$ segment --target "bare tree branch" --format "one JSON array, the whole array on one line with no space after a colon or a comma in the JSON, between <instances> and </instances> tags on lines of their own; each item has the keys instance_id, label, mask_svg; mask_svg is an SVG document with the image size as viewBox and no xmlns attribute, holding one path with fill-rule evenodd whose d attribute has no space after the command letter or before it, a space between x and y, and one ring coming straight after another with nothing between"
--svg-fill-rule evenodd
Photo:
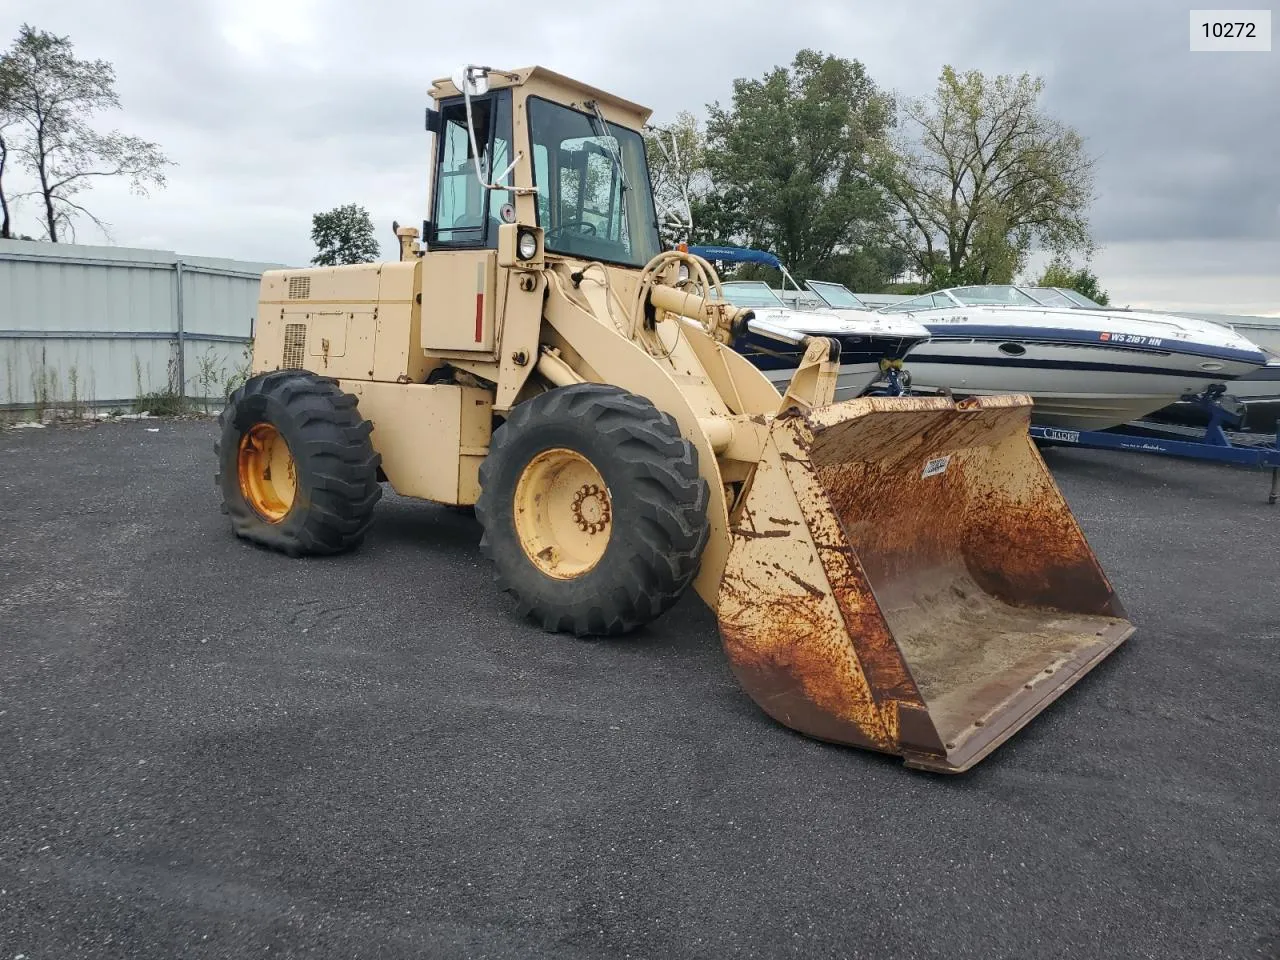
<instances>
[{"instance_id":1,"label":"bare tree branch","mask_svg":"<svg viewBox=\"0 0 1280 960\"><path fill-rule=\"evenodd\" d=\"M165 185L164 169L172 164L154 143L114 131L102 134L90 123L100 111L120 109L113 66L106 61L77 59L69 38L40 31L24 23L12 48L0 57L0 72L9 112L22 124L25 134L12 149L14 155L39 184L45 232L51 242L57 242L61 235L73 236L76 216L85 216L106 232L104 224L73 196L89 188L93 180L110 177L126 177L133 192L145 196L150 187Z\"/></svg>"}]
</instances>

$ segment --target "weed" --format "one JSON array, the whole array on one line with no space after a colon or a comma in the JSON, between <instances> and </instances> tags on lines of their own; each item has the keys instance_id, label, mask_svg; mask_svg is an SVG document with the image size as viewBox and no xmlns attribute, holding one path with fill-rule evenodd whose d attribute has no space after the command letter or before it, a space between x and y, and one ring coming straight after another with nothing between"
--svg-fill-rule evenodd
<instances>
[{"instance_id":1,"label":"weed","mask_svg":"<svg viewBox=\"0 0 1280 960\"><path fill-rule=\"evenodd\" d=\"M177 382L177 355L171 355L168 366L168 378L166 386L160 390L145 392L141 391L141 365L135 357L135 373L138 382L139 392L134 404L134 410L139 413L148 412L155 416L178 416L188 412L189 404Z\"/></svg>"},{"instance_id":2,"label":"weed","mask_svg":"<svg viewBox=\"0 0 1280 960\"><path fill-rule=\"evenodd\" d=\"M241 361L232 371L223 384L223 392L224 398L229 398L231 394L245 384L249 378L252 370L253 344L252 340L244 345L241 357Z\"/></svg>"},{"instance_id":3,"label":"weed","mask_svg":"<svg viewBox=\"0 0 1280 960\"><path fill-rule=\"evenodd\" d=\"M213 347L209 347L198 359L198 371L195 378L199 388L198 397L204 408L206 414L210 413L210 400L214 395L214 389L226 376L225 364L220 362Z\"/></svg>"},{"instance_id":4,"label":"weed","mask_svg":"<svg viewBox=\"0 0 1280 960\"><path fill-rule=\"evenodd\" d=\"M72 420L82 420L87 410L87 405L82 402L80 395L80 381L78 367L74 364L70 367L68 376L69 386L69 406L67 412Z\"/></svg>"}]
</instances>

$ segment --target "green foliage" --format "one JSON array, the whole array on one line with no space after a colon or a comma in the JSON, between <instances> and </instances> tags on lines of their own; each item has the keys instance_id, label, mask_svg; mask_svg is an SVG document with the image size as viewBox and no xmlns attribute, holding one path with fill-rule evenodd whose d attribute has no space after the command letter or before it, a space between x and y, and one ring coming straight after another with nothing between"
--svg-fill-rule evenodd
<instances>
[{"instance_id":1,"label":"green foliage","mask_svg":"<svg viewBox=\"0 0 1280 960\"><path fill-rule=\"evenodd\" d=\"M134 413L149 413L154 416L176 416L186 413L188 409L188 401L174 390L166 389L145 393L136 399L134 405Z\"/></svg>"},{"instance_id":2,"label":"green foliage","mask_svg":"<svg viewBox=\"0 0 1280 960\"><path fill-rule=\"evenodd\" d=\"M956 284L1010 282L1034 243L1060 254L1093 248L1086 213L1092 198L1092 160L1085 154L1083 139L1077 132L1047 116L1038 104L1044 83L1027 75L987 77L977 70L960 73L946 65L931 98L908 100L902 106L903 124L880 157L879 176L892 200L898 238L911 257L913 268L934 288Z\"/></svg>"},{"instance_id":3,"label":"green foliage","mask_svg":"<svg viewBox=\"0 0 1280 960\"><path fill-rule=\"evenodd\" d=\"M775 252L799 279L834 279L867 285L870 279L889 280L892 257L887 252L890 225L886 198L869 174L890 117L891 103L866 74L862 63L801 49L788 68L776 67L759 79L735 79L731 107L710 104L703 161L709 189L693 202L695 231L699 239L755 247Z\"/></svg>"},{"instance_id":4,"label":"green foliage","mask_svg":"<svg viewBox=\"0 0 1280 960\"><path fill-rule=\"evenodd\" d=\"M1072 289L1104 306L1109 304L1109 294L1099 286L1099 278L1090 271L1087 264L1077 269L1073 267L1070 261L1064 258L1056 258L1047 265L1039 277L1031 281L1033 286L1054 287Z\"/></svg>"},{"instance_id":5,"label":"green foliage","mask_svg":"<svg viewBox=\"0 0 1280 960\"><path fill-rule=\"evenodd\" d=\"M330 266L374 262L380 256L380 248L375 236L374 226L367 210L358 204L350 203L313 216L312 239L319 251L311 262L320 266Z\"/></svg>"},{"instance_id":6,"label":"green foliage","mask_svg":"<svg viewBox=\"0 0 1280 960\"><path fill-rule=\"evenodd\" d=\"M229 399L232 393L247 382L252 372L252 359L253 343L251 341L244 346L239 363L231 370L222 383L222 390L224 399Z\"/></svg>"},{"instance_id":7,"label":"green foliage","mask_svg":"<svg viewBox=\"0 0 1280 960\"><path fill-rule=\"evenodd\" d=\"M225 365L218 356L217 350L210 345L197 359L197 370L195 378L198 388L197 396L206 414L210 413L210 400L215 394L215 388L222 382L226 375Z\"/></svg>"},{"instance_id":8,"label":"green foliage","mask_svg":"<svg viewBox=\"0 0 1280 960\"><path fill-rule=\"evenodd\" d=\"M908 281L885 284L878 292L886 294L906 296L915 296L925 293L930 292L931 288L929 284L920 282Z\"/></svg>"},{"instance_id":9,"label":"green foliage","mask_svg":"<svg viewBox=\"0 0 1280 960\"><path fill-rule=\"evenodd\" d=\"M77 199L97 178L124 177L134 192L145 197L150 187L165 185L164 168L172 164L154 143L115 131L101 133L90 122L101 111L121 108L112 65L106 61L77 59L70 39L23 24L12 47L0 57L0 129L5 117L18 132L0 153L1 160L11 153L36 181L45 237L52 242L74 235L74 223L81 216L89 218L107 235L107 226Z\"/></svg>"},{"instance_id":10,"label":"green foliage","mask_svg":"<svg viewBox=\"0 0 1280 960\"><path fill-rule=\"evenodd\" d=\"M134 361L138 395L134 403L134 412L141 413L148 412L155 416L177 416L189 412L189 403L178 383L176 354L169 359L167 381L160 389L143 392L142 386L142 374L140 361L135 357Z\"/></svg>"}]
</instances>

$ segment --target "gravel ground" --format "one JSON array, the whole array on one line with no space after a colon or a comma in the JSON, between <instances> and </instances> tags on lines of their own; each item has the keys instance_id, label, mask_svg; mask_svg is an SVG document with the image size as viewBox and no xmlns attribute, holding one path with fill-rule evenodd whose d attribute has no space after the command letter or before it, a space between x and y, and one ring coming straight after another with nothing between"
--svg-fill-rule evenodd
<instances>
[{"instance_id":1,"label":"gravel ground","mask_svg":"<svg viewBox=\"0 0 1280 960\"><path fill-rule=\"evenodd\" d=\"M1266 507L1264 475L1222 467L1084 450L1051 450L1045 455L1140 631L1128 643L983 764L958 779L909 771L892 758L815 743L774 724L738 689L721 652L712 616L692 595L651 629L620 643L549 637L518 620L481 560L473 518L388 495L365 547L339 559L290 560L235 541L215 499L210 422L143 422L0 432L0 959L218 957L979 957L1280 957L1280 598L1280 507Z\"/></svg>"}]
</instances>

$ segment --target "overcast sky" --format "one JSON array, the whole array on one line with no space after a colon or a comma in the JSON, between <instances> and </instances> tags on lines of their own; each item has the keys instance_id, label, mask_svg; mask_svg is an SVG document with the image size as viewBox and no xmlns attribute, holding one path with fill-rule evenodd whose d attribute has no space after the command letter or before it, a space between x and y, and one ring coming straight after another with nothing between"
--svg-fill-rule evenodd
<instances>
[{"instance_id":1,"label":"overcast sky","mask_svg":"<svg viewBox=\"0 0 1280 960\"><path fill-rule=\"evenodd\" d=\"M119 186L98 186L91 207L110 223L115 243L212 256L301 264L311 258L310 215L345 202L362 203L374 217L385 257L394 255L390 221L417 223L424 217L427 170L422 114L430 81L467 61L502 67L545 65L654 108L658 121L730 96L732 80L787 63L804 46L862 61L880 86L909 96L930 92L941 66L1039 74L1047 80L1046 107L1082 133L1097 161L1096 270L1118 304L1280 314L1280 53L1189 53L1188 8L1167 1L968 0L964 5L924 0L902 3L801 0L715 4L680 2L539 4L524 2L394 3L368 0L0 0L0 27L13 35L21 21L73 38L79 55L113 61L125 110L109 121L121 129L159 142L175 162L166 188L140 200ZM36 232L29 207L19 212L19 229ZM86 223L79 242L101 242Z\"/></svg>"}]
</instances>

